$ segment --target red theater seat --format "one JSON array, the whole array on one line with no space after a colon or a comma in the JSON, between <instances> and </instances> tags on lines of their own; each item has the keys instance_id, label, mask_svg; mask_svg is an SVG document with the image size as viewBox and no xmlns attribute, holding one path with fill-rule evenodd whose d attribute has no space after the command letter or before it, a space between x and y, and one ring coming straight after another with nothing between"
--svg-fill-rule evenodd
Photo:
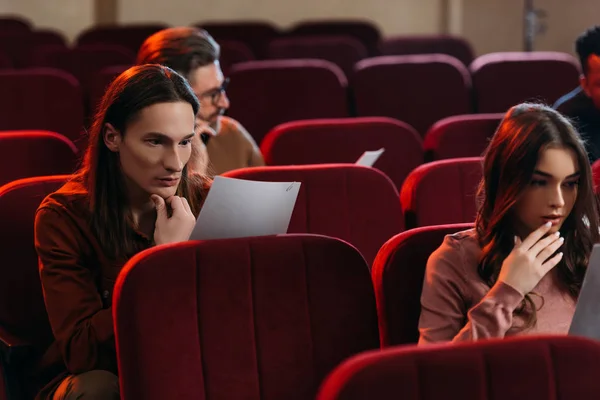
<instances>
[{"instance_id":1,"label":"red theater seat","mask_svg":"<svg viewBox=\"0 0 600 400\"><path fill-rule=\"evenodd\" d=\"M259 145L268 131L280 123L303 119L326 118L338 118L347 116L347 81L342 71L335 64L322 60L268 60L266 61L252 61L235 65L232 69L230 75L231 80L227 93L231 102L228 115L242 123Z\"/></svg>"},{"instance_id":2,"label":"red theater seat","mask_svg":"<svg viewBox=\"0 0 600 400\"><path fill-rule=\"evenodd\" d=\"M437 121L448 116L471 113L470 78L467 68L455 58L441 54L431 55L385 56L362 60L356 66L351 82L355 100L357 115L362 116L385 116L398 119L411 125L422 135Z\"/></svg>"},{"instance_id":3,"label":"red theater seat","mask_svg":"<svg viewBox=\"0 0 600 400\"><path fill-rule=\"evenodd\" d=\"M0 186L15 180L30 177L63 174L71 174L77 167L77 150L73 143L63 136L52 132L42 131L14 131L12 132L0 132Z\"/></svg>"},{"instance_id":4,"label":"red theater seat","mask_svg":"<svg viewBox=\"0 0 600 400\"><path fill-rule=\"evenodd\" d=\"M258 59L262 59L266 57L268 43L281 35L279 29L269 22L257 21L216 21L197 23L194 25L205 30L219 42L223 40L232 40L244 43Z\"/></svg>"},{"instance_id":5,"label":"red theater seat","mask_svg":"<svg viewBox=\"0 0 600 400\"><path fill-rule=\"evenodd\" d=\"M406 179L401 190L401 202L406 221L406 227L411 228L422 226L469 222L475 221L476 211L476 194L478 185L482 177L482 159L478 157L436 161L424 164L416 168Z\"/></svg>"},{"instance_id":6,"label":"red theater seat","mask_svg":"<svg viewBox=\"0 0 600 400\"><path fill-rule=\"evenodd\" d=\"M123 46L135 54L137 53L142 44L148 37L157 32L168 27L168 26L161 23L151 23L149 24L106 25L92 27L82 32L76 39L77 46L95 44L109 44Z\"/></svg>"},{"instance_id":7,"label":"red theater seat","mask_svg":"<svg viewBox=\"0 0 600 400\"><path fill-rule=\"evenodd\" d=\"M409 36L404 36L386 37L380 42L379 47L382 55L400 55L423 54L445 54L454 57L459 60L466 66L470 65L474 58L474 53L472 47L466 39L458 37L446 35L411 35Z\"/></svg>"},{"instance_id":8,"label":"red theater seat","mask_svg":"<svg viewBox=\"0 0 600 400\"><path fill-rule=\"evenodd\" d=\"M427 161L431 161L445 159L467 157L480 157L488 145L498 126L504 115L501 113L496 114L473 114L448 117L437 122L429 129L424 138L425 157Z\"/></svg>"},{"instance_id":9,"label":"red theater seat","mask_svg":"<svg viewBox=\"0 0 600 400\"><path fill-rule=\"evenodd\" d=\"M125 267L116 283L113 308L122 400L215 399L312 400L324 377L342 360L361 351L379 348L375 303L367 265L356 249L340 240L316 235L284 235L249 238L191 242L156 247L136 255Z\"/></svg>"},{"instance_id":10,"label":"red theater seat","mask_svg":"<svg viewBox=\"0 0 600 400\"><path fill-rule=\"evenodd\" d=\"M578 63L574 57L568 54L556 52L505 52L485 54L475 59L470 67L473 83L473 90L476 102L476 110L480 113L491 113L506 112L510 107L525 101L542 102L548 104L552 104L559 98L579 85L579 77L580 73Z\"/></svg>"},{"instance_id":11,"label":"red theater seat","mask_svg":"<svg viewBox=\"0 0 600 400\"><path fill-rule=\"evenodd\" d=\"M583 338L563 336L535 336L445 345L435 345L423 347L401 347L381 352L367 352L347 360L328 377L316 400L388 400L405 399L418 400L463 399L477 400L510 399L544 400L555 399L584 400L596 398L600 390L600 343Z\"/></svg>"},{"instance_id":12,"label":"red theater seat","mask_svg":"<svg viewBox=\"0 0 600 400\"><path fill-rule=\"evenodd\" d=\"M365 151L385 148L384 152L373 166L384 173L393 181L397 188L401 187L404 180L412 170L423 162L422 142L418 133L411 126L399 121L382 117L364 117L358 118L308 120L287 123L277 126L264 138L261 147L267 165L297 165L335 163L355 163Z\"/></svg>"},{"instance_id":13,"label":"red theater seat","mask_svg":"<svg viewBox=\"0 0 600 400\"><path fill-rule=\"evenodd\" d=\"M378 253L373 264L371 272L376 296L381 346L386 347L403 344L417 343L419 337L418 324L421 309L420 302L423 281L428 257L442 244L444 236L472 228L473 224L452 224L422 227L408 230L393 237L384 244Z\"/></svg>"},{"instance_id":14,"label":"red theater seat","mask_svg":"<svg viewBox=\"0 0 600 400\"><path fill-rule=\"evenodd\" d=\"M392 182L381 172L371 168L348 165L326 165L264 167L240 169L228 172L223 176L235 178L262 181L294 181L302 183L293 214L288 229L288 233L310 233L321 234L342 239L356 246L370 265L382 244L392 236L403 230L403 219L397 192Z\"/></svg>"}]
</instances>

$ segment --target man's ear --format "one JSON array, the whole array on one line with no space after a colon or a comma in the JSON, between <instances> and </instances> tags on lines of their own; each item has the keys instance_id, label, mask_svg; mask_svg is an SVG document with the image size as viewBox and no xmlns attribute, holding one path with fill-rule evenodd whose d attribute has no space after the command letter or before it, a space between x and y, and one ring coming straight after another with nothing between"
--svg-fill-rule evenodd
<instances>
[{"instance_id":1,"label":"man's ear","mask_svg":"<svg viewBox=\"0 0 600 400\"><path fill-rule=\"evenodd\" d=\"M591 94L588 88L588 83L586 78L584 74L581 74L579 80L580 86L584 92L588 97L591 97Z\"/></svg>"},{"instance_id":2,"label":"man's ear","mask_svg":"<svg viewBox=\"0 0 600 400\"><path fill-rule=\"evenodd\" d=\"M118 154L122 140L122 136L111 124L107 123L104 128L103 137L104 142L107 147L110 151L117 152Z\"/></svg>"}]
</instances>

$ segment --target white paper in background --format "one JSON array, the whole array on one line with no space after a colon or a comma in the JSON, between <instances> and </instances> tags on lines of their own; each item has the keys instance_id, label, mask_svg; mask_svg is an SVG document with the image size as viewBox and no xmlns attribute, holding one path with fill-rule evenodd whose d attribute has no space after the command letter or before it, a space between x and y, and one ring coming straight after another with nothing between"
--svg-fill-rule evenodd
<instances>
[{"instance_id":1,"label":"white paper in background","mask_svg":"<svg viewBox=\"0 0 600 400\"><path fill-rule=\"evenodd\" d=\"M200 240L234 238L282 234L286 234L300 187L300 182L266 182L245 180L216 176L202 208L191 236L189 240Z\"/></svg>"},{"instance_id":2,"label":"white paper in background","mask_svg":"<svg viewBox=\"0 0 600 400\"><path fill-rule=\"evenodd\" d=\"M372 167L379 158L383 153L385 149L381 147L381 149L374 151L367 151L357 160L355 164L370 167Z\"/></svg>"}]
</instances>

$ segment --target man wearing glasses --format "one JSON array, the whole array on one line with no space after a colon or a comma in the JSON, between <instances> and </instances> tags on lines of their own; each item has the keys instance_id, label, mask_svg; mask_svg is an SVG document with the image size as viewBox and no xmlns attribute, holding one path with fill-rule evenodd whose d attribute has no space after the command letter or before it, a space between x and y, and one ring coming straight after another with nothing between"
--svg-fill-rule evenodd
<instances>
[{"instance_id":1,"label":"man wearing glasses","mask_svg":"<svg viewBox=\"0 0 600 400\"><path fill-rule=\"evenodd\" d=\"M240 123L223 115L230 105L226 92L229 79L224 77L219 64L220 47L208 32L192 27L179 27L162 30L147 38L138 52L137 64L145 64L154 63L168 66L186 77L200 102L200 110L197 117L198 131L198 139L195 144L193 157L197 160L196 169L205 168L202 163L204 147L200 141L200 137L206 145L209 163L206 169L209 175L218 175L233 169L264 165L264 161L259 149L252 137Z\"/></svg>"}]
</instances>

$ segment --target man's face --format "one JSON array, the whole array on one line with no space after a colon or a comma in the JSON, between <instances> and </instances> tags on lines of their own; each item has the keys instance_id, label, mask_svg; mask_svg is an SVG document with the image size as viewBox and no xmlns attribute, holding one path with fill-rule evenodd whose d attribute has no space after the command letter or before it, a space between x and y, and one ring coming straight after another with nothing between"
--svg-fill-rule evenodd
<instances>
[{"instance_id":1,"label":"man's face","mask_svg":"<svg viewBox=\"0 0 600 400\"><path fill-rule=\"evenodd\" d=\"M214 63L197 68L189 73L189 81L193 90L200 102L200 110L197 117L200 124L205 123L218 132L219 118L229 107L229 100L225 92L224 87L225 79L221 70L219 62L215 61Z\"/></svg>"},{"instance_id":2,"label":"man's face","mask_svg":"<svg viewBox=\"0 0 600 400\"><path fill-rule=\"evenodd\" d=\"M587 71L585 75L581 77L580 84L587 96L591 98L596 108L600 111L600 56L593 54L588 57L587 64Z\"/></svg>"}]
</instances>

